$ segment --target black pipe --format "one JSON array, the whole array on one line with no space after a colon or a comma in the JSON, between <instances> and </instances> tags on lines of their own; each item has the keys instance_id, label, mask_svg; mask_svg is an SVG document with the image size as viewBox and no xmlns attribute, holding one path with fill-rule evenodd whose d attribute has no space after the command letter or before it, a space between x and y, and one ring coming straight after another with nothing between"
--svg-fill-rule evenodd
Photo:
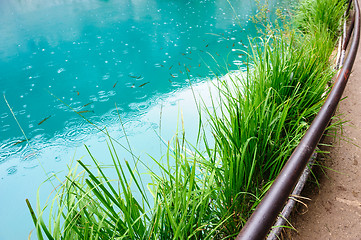
<instances>
[{"instance_id":1,"label":"black pipe","mask_svg":"<svg viewBox=\"0 0 361 240\"><path fill-rule=\"evenodd\" d=\"M354 27L355 18L355 14L353 14L351 18L350 26L349 27L347 32L346 37L344 40L344 43L342 47L342 50L346 50L350 39L351 37L352 32Z\"/></svg>"},{"instance_id":2,"label":"black pipe","mask_svg":"<svg viewBox=\"0 0 361 240\"><path fill-rule=\"evenodd\" d=\"M348 5L346 11L346 15L348 15L351 8L352 0L349 0L348 3Z\"/></svg>"},{"instance_id":3,"label":"black pipe","mask_svg":"<svg viewBox=\"0 0 361 240\"><path fill-rule=\"evenodd\" d=\"M358 0L354 0L355 10L355 29L354 36L352 40L349 53L332 89L324 104L317 115L299 144L276 179L267 193L236 238L238 240L261 240L265 238L270 229L298 180L301 174L324 132L334 113L347 83L356 55L359 43L360 33L360 12L358 4Z\"/></svg>"}]
</instances>

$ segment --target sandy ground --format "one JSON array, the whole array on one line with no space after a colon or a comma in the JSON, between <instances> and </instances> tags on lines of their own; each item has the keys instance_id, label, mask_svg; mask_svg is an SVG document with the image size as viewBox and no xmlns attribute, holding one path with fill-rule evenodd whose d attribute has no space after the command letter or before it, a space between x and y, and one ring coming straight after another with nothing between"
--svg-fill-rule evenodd
<instances>
[{"instance_id":1,"label":"sandy ground","mask_svg":"<svg viewBox=\"0 0 361 240\"><path fill-rule=\"evenodd\" d=\"M340 103L337 114L342 114L341 118L347 122L343 124L343 130L338 132L338 138L325 140L332 142L333 146L330 150L330 154L328 155L323 163L327 168L323 168L326 174L320 173L319 187L314 184L309 185L303 195L312 199L310 201L305 201L307 208L298 206L295 216L293 216L293 226L297 229L298 233L293 232L291 239L299 240L314 239L344 239L361 240L361 157L361 141L361 46L359 46L353 70L343 96L348 97Z\"/></svg>"}]
</instances>

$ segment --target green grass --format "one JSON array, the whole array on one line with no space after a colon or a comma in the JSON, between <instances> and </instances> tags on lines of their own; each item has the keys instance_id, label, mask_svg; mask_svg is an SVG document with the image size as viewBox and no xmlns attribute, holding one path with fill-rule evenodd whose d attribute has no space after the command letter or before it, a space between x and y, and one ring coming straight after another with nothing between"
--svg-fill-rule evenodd
<instances>
[{"instance_id":1,"label":"green grass","mask_svg":"<svg viewBox=\"0 0 361 240\"><path fill-rule=\"evenodd\" d=\"M221 215L228 216L233 214L233 218L228 220L225 231L230 235L238 231L254 208L277 175L292 152L299 142L322 103L327 84L333 74L327 60L318 54L318 50L331 53L334 44L325 42L319 45L313 43L314 38L303 39L303 43L296 39L297 34L290 36L289 41L285 41L281 38L274 38L265 40L262 48L254 49L252 53L253 71L244 81L235 79L229 84L225 83L223 87L227 95L225 103L221 104L222 108L220 116L215 113L210 114L216 143L217 155L221 160L222 164L219 168L219 187L222 191L223 200L218 204L223 208ZM235 87L239 82L243 83L240 88ZM230 89L238 89L232 95Z\"/></svg>"},{"instance_id":2,"label":"green grass","mask_svg":"<svg viewBox=\"0 0 361 240\"><path fill-rule=\"evenodd\" d=\"M180 131L169 144L167 153L163 159L153 159L161 171L159 175L149 170L153 181L148 186L149 192L145 190L136 167L141 161L135 158L132 164L120 161L110 136L108 141L109 157L113 162L116 179L109 179L103 168L89 151L94 167L85 165L81 160L72 168L48 201L42 207L38 198L37 212L32 214L36 227L38 238L59 239L232 239L238 233L269 187L297 145L320 108L328 91L327 85L334 73L328 62L338 34L338 24L345 8L345 2L333 0L308 0L302 2L299 9L294 16L294 25L286 31L275 29L272 34L257 41L256 47L251 48L247 73L241 80L232 74L229 81L219 79L217 84L219 97L213 96L214 111L205 110L211 126L213 140L208 139L201 125L199 138L201 147L190 145L184 137L184 132Z\"/></svg>"},{"instance_id":3,"label":"green grass","mask_svg":"<svg viewBox=\"0 0 361 240\"><path fill-rule=\"evenodd\" d=\"M328 31L328 32L332 37L336 37L338 35L339 25L345 10L345 5L347 1L342 1L338 2L333 0L305 0L301 2L299 10L297 14L294 19L295 23L301 30L305 32L309 32L309 27L314 25L319 26L323 29Z\"/></svg>"}]
</instances>

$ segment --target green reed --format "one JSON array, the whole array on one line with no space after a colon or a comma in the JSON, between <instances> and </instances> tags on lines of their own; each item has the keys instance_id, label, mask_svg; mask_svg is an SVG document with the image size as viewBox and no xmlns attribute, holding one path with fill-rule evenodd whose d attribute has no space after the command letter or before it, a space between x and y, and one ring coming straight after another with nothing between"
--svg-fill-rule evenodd
<instances>
[{"instance_id":1,"label":"green reed","mask_svg":"<svg viewBox=\"0 0 361 240\"><path fill-rule=\"evenodd\" d=\"M133 163L120 161L110 136L108 140L109 156L113 163L112 171L116 173L116 179L109 179L104 169L88 150L95 168L86 165L80 160L69 172L65 179L54 192L51 199L42 208L38 198L37 213L32 214L36 227L38 239L63 239L232 239L239 231L262 198L302 137L323 103L329 89L327 85L334 73L329 63L329 59L335 45L335 38L338 34L338 24L345 8L345 2L332 0L307 0L302 2L294 17L294 25L286 31L275 29L272 34L262 38L249 53L248 71L242 78L231 74L229 80L217 79L218 96L212 96L214 111L206 110L206 115L210 123L213 140L208 139L201 124L199 132L200 146L193 146L184 139L184 132L177 133L168 146L168 150L163 160L153 159L161 173L149 170L153 181L148 186L149 192L145 190L136 167L141 161L135 158ZM332 8L332 18L328 15Z\"/></svg>"}]
</instances>

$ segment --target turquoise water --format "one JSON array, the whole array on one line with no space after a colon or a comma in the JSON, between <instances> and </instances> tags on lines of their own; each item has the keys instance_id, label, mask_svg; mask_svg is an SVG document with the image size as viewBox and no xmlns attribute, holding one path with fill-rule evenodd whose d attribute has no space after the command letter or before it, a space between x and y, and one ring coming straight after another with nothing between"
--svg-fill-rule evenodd
<instances>
[{"instance_id":1,"label":"turquoise water","mask_svg":"<svg viewBox=\"0 0 361 240\"><path fill-rule=\"evenodd\" d=\"M163 154L158 134L167 142L176 131L178 117L181 111L185 121L188 138L196 136L197 125L193 95L187 88L191 81L205 95L204 82L230 70L245 69L243 51L247 51L248 38L257 36L255 26L249 20L257 11L253 0L230 0L231 5L225 0L182 1L146 0L26 0L1 0L0 5L0 88L2 95L0 99L0 224L0 240L15 239L25 239L33 228L25 203L27 197L35 206L36 192L41 183L54 173L65 176L68 162L87 156L83 144L89 146L92 152L106 164L106 137L96 128L83 119L76 111L101 128L106 127L114 138L125 144L124 132L120 129L119 113L132 146L133 151L147 161L147 153L157 157ZM41 189L40 197L45 200L53 187L48 181ZM285 3L281 1L270 1L270 12ZM6 103L5 97L14 113L14 117ZM118 151L124 151L124 158L129 157L123 148ZM29 139L27 143L21 129Z\"/></svg>"}]
</instances>

